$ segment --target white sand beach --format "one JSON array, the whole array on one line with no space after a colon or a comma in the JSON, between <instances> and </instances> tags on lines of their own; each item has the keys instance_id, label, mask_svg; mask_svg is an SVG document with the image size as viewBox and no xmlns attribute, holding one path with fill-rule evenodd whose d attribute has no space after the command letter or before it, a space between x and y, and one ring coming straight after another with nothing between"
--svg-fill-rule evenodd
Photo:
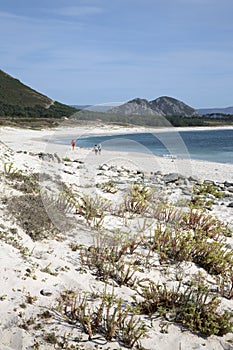
<instances>
[{"instance_id":1,"label":"white sand beach","mask_svg":"<svg viewBox=\"0 0 233 350\"><path fill-rule=\"evenodd\" d=\"M71 159L77 158L81 160L88 159L94 150L81 148L77 147L73 153L69 144L68 146L43 142L44 139L68 137L72 138L76 134L76 140L82 137L86 137L96 135L108 135L134 133L150 132L152 133L156 131L156 133L165 131L175 132L177 135L177 142L180 142L179 132L186 130L209 130L211 127L181 128L164 128L156 129L140 127L125 128L113 125L112 127L103 124L85 127L83 125L75 127L60 127L55 129L38 131L32 130L15 129L7 127L1 128L1 141L5 142L9 147L16 151L20 150L24 151L57 153L60 157L71 157ZM141 154L142 153L125 152L103 151L100 159L93 160L103 163L108 160L118 162L118 158L122 158L128 163L135 163L135 166L139 166L144 172L151 172L162 171L163 173L176 172L189 176L193 175L200 179L205 179L222 182L227 181L233 181L233 165L202 161L187 159L168 159L154 155L149 152ZM211 128L214 129L233 129L230 126Z\"/></svg>"},{"instance_id":2,"label":"white sand beach","mask_svg":"<svg viewBox=\"0 0 233 350\"><path fill-rule=\"evenodd\" d=\"M145 234L144 238L155 230L158 220L147 215L122 213L119 206L132 183L141 181L146 186L154 186L156 192L154 196L174 205L190 202L194 183L202 184L206 179L213 182L224 192L225 197L219 198L209 195L208 199L213 201L213 207L208 212L221 223L223 228L226 223L233 230L233 178L233 165L185 159L172 159L160 157L147 153L119 152L102 150L101 154L95 155L92 149L76 147L73 151L70 145L48 143L44 139L74 136L78 139L84 135L110 135L133 132L154 132L141 127L125 128L114 126L110 127L99 124L94 126L61 127L51 130L34 130L5 127L0 128L0 173L1 177L0 234L0 350L105 349L126 349L126 345L115 336L108 342L103 334L96 334L90 340L78 321L71 320L71 316L58 306L58 299L67 291L79 293L88 293L88 302L92 311L98 303L101 294L106 289L110 294L114 285L114 294L128 305L134 304L135 289L128 283L120 285L112 277L107 283L82 261L80 253L85 247L92 253L93 241L100 240L108 234L126 235L131 241ZM220 294L219 282L223 275L216 276L192 261L163 262L157 253L151 252L151 256L146 258L147 252L143 245L137 248L134 254L126 254L124 264L139 263L135 269L136 283L148 277L155 283L164 283L171 288L175 288L182 279L182 289L187 287L192 278L197 279L201 277L208 285L212 294L217 292L220 300L219 310L233 311L233 299ZM201 349L212 350L233 349L233 333L205 336L199 332L188 329L184 324L173 322L173 316L171 311L164 317L151 317L142 314L138 317L145 323L146 333L140 339L140 346L132 348L151 350L184 350ZM50 199L57 198L56 204L63 208L65 204L58 200L62 182L77 196L81 195L98 196L110 203L103 216L88 219L81 210L77 213L80 197L76 203L77 207L67 208L64 215L59 212ZM38 233L37 228L31 225L30 221L43 221L43 239L34 239ZM233 247L233 237L222 236L230 255ZM41 193L44 209L44 214L41 206L31 211ZM52 225L46 226L48 221L44 215L48 215ZM229 281L225 280L224 285L227 291ZM175 180L166 178L169 173ZM104 203L99 201L99 211ZM50 227L55 233L50 236ZM31 206L27 207L26 197Z\"/></svg>"}]
</instances>

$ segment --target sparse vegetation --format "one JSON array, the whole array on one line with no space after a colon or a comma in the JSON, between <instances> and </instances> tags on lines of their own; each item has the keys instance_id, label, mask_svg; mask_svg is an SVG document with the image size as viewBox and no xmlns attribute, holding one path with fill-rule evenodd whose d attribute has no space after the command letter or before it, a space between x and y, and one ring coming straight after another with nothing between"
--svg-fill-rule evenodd
<instances>
[{"instance_id":1,"label":"sparse vegetation","mask_svg":"<svg viewBox=\"0 0 233 350\"><path fill-rule=\"evenodd\" d=\"M151 188L149 187L138 185L133 185L129 190L128 194L126 196L124 203L125 210L132 213L139 214L145 214L149 207L150 203L150 202L153 198L153 192Z\"/></svg>"},{"instance_id":2,"label":"sparse vegetation","mask_svg":"<svg viewBox=\"0 0 233 350\"><path fill-rule=\"evenodd\" d=\"M63 160L63 162L72 162L72 160L68 157L64 157Z\"/></svg>"},{"instance_id":3,"label":"sparse vegetation","mask_svg":"<svg viewBox=\"0 0 233 350\"><path fill-rule=\"evenodd\" d=\"M142 181L141 173L135 180L129 171L124 170L124 176L129 175L130 179L120 184L111 180L98 185L101 196L86 196L76 184L68 187L59 180L59 191L50 186L53 179L46 175L23 172L15 166L13 162L6 162L0 175L11 194L5 193L1 201L3 213L11 223L15 219L15 227L0 228L0 240L3 245L11 245L14 254L21 253L27 265L14 270L22 281L30 282L30 286L37 280L42 286L36 295L33 287L29 293L24 285L20 290L23 296L14 304L14 311L20 321L18 325L28 331L33 331L35 349L39 349L40 345L68 350L85 349L86 343L91 342L93 348L95 340L103 338L105 350L109 342L118 342L119 347L143 349L143 341L147 331L169 333L171 323L178 323L181 330L185 329L208 337L214 335L221 337L233 329L233 315L226 307L226 302L231 305L233 297L233 269L232 236L231 228L205 210L208 198L212 201L221 200L223 193L221 187L208 182L197 186L190 207L188 201L184 202L182 208L175 202L169 202L169 195L178 188L177 184L159 186ZM61 281L70 281L72 275L72 287L77 281L78 291L68 290L62 293L54 305L54 309L50 308L55 292L47 287L52 279L55 287L59 287ZM17 290L12 288L10 292L0 296L2 305L10 300ZM40 194L40 179L48 179L49 186ZM63 241L52 242L52 238L58 238L58 225L62 232ZM52 265L46 257L50 254L56 255L56 265ZM88 291L82 290L86 278L90 286ZM47 306L41 310L40 297ZM68 158L64 158L70 167L74 166ZM34 241L24 239L26 232ZM112 284L116 288L109 293ZM44 238L48 240L41 242L35 242ZM41 247L46 247L46 253Z\"/></svg>"},{"instance_id":4,"label":"sparse vegetation","mask_svg":"<svg viewBox=\"0 0 233 350\"><path fill-rule=\"evenodd\" d=\"M217 311L221 300L216 295L212 295L206 285L200 280L194 284L194 282L182 292L180 284L177 288L169 289L167 288L166 284L156 284L150 281L148 285L143 287L138 293L143 299L142 301L138 302L139 309L142 314L147 314L151 317L155 314L167 318L168 314L172 314L173 320L192 330L209 336L213 334L221 336L232 331L233 324L232 319L233 314L228 311L221 313Z\"/></svg>"},{"instance_id":5,"label":"sparse vegetation","mask_svg":"<svg viewBox=\"0 0 233 350\"><path fill-rule=\"evenodd\" d=\"M87 225L92 226L97 229L101 228L105 215L105 211L109 208L110 204L107 200L99 196L92 197L87 195L84 195L72 190L71 188L67 188L62 195L66 207L74 209L76 213L80 215L84 218Z\"/></svg>"},{"instance_id":6,"label":"sparse vegetation","mask_svg":"<svg viewBox=\"0 0 233 350\"><path fill-rule=\"evenodd\" d=\"M103 335L107 341L112 341L114 338L128 347L132 348L146 332L145 324L140 319L133 311L130 307L125 307L122 299L116 298L113 292L111 294L104 291L100 297L99 303L94 306L88 300L88 295L80 295L71 291L68 291L63 294L58 302L56 309L65 319L74 325L78 323L82 326L84 332L88 334L89 340L93 339L94 335L99 334Z\"/></svg>"},{"instance_id":7,"label":"sparse vegetation","mask_svg":"<svg viewBox=\"0 0 233 350\"><path fill-rule=\"evenodd\" d=\"M40 195L27 194L20 196L13 196L7 200L7 208L10 214L16 218L18 223L33 240L37 240L42 239L48 237L54 237L59 232L49 217L43 203Z\"/></svg>"},{"instance_id":8,"label":"sparse vegetation","mask_svg":"<svg viewBox=\"0 0 233 350\"><path fill-rule=\"evenodd\" d=\"M110 243L108 247L107 241L101 241L102 245L92 246L88 248L84 248L80 250L80 259L82 266L88 266L99 279L107 283L111 278L120 286L124 285L131 286L135 285L136 279L135 274L136 270L136 266L132 263L127 261L122 257L129 251L130 247L130 242L126 242L115 246Z\"/></svg>"},{"instance_id":9,"label":"sparse vegetation","mask_svg":"<svg viewBox=\"0 0 233 350\"><path fill-rule=\"evenodd\" d=\"M21 178L22 171L14 167L14 166L13 162L9 162L11 163L4 163L4 175L7 177L12 179Z\"/></svg>"},{"instance_id":10,"label":"sparse vegetation","mask_svg":"<svg viewBox=\"0 0 233 350\"><path fill-rule=\"evenodd\" d=\"M232 251L227 248L224 242L220 241L210 241L208 237L200 231L194 233L190 231L185 231L179 230L173 231L169 228L164 228L160 225L158 225L148 242L148 249L158 252L161 260L171 259L174 261L192 261L207 270L211 274L223 274L229 271L233 265L233 256Z\"/></svg>"},{"instance_id":11,"label":"sparse vegetation","mask_svg":"<svg viewBox=\"0 0 233 350\"><path fill-rule=\"evenodd\" d=\"M97 184L97 187L101 188L104 192L109 193L115 194L118 190L115 184L111 181L108 181L102 184Z\"/></svg>"},{"instance_id":12,"label":"sparse vegetation","mask_svg":"<svg viewBox=\"0 0 233 350\"><path fill-rule=\"evenodd\" d=\"M228 226L211 215L199 209L199 210L191 208L188 212L183 214L180 221L180 225L185 229L193 230L194 234L198 234L211 238L218 240L221 236L230 236L231 232Z\"/></svg>"},{"instance_id":13,"label":"sparse vegetation","mask_svg":"<svg viewBox=\"0 0 233 350\"><path fill-rule=\"evenodd\" d=\"M213 183L207 182L202 183L204 184L199 184L194 187L194 194L200 195L204 195L209 194L217 198L222 198L223 196L223 192L219 190L217 186Z\"/></svg>"}]
</instances>

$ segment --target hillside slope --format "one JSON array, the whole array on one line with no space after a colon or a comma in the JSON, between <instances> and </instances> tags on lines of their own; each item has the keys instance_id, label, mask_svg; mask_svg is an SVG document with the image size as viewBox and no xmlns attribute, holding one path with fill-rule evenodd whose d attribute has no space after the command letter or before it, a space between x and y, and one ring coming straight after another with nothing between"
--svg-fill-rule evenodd
<instances>
[{"instance_id":1,"label":"hillside slope","mask_svg":"<svg viewBox=\"0 0 233 350\"><path fill-rule=\"evenodd\" d=\"M58 102L53 100L46 96L36 91L22 83L18 80L1 70L0 71L0 116L17 117L60 117L64 115L68 115L69 116L78 111L77 109Z\"/></svg>"},{"instance_id":2,"label":"hillside slope","mask_svg":"<svg viewBox=\"0 0 233 350\"><path fill-rule=\"evenodd\" d=\"M14 78L6 73L0 69L0 103L15 105L20 105L23 107L34 107L35 105L39 105L46 108L50 106L54 101L46 96L36 91L20 82L19 80Z\"/></svg>"}]
</instances>

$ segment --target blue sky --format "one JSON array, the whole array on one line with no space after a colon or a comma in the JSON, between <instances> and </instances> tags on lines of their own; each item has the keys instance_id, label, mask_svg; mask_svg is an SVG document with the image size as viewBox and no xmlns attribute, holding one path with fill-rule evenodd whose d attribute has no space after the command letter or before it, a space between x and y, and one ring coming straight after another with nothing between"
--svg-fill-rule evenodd
<instances>
[{"instance_id":1,"label":"blue sky","mask_svg":"<svg viewBox=\"0 0 233 350\"><path fill-rule=\"evenodd\" d=\"M227 0L39 0L0 0L0 45L1 69L35 89L55 100L69 104L98 104L112 102L123 102L138 97L151 100L163 95L175 97L196 108L205 107L224 107L233 105L233 0Z\"/></svg>"}]
</instances>

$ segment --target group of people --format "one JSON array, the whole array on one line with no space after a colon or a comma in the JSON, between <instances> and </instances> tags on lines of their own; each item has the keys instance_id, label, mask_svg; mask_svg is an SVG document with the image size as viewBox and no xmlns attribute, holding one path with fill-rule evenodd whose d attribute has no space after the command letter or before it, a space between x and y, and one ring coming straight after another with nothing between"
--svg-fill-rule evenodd
<instances>
[{"instance_id":1,"label":"group of people","mask_svg":"<svg viewBox=\"0 0 233 350\"><path fill-rule=\"evenodd\" d=\"M94 151L96 155L99 154L101 154L101 150L102 150L101 144L97 144L99 145L95 144L94 147Z\"/></svg>"},{"instance_id":2,"label":"group of people","mask_svg":"<svg viewBox=\"0 0 233 350\"><path fill-rule=\"evenodd\" d=\"M94 147L94 149L93 149L96 155L99 154L101 154L102 147L101 144L95 144ZM72 150L74 150L74 149L76 145L76 141L74 140L72 140L71 143Z\"/></svg>"}]
</instances>

